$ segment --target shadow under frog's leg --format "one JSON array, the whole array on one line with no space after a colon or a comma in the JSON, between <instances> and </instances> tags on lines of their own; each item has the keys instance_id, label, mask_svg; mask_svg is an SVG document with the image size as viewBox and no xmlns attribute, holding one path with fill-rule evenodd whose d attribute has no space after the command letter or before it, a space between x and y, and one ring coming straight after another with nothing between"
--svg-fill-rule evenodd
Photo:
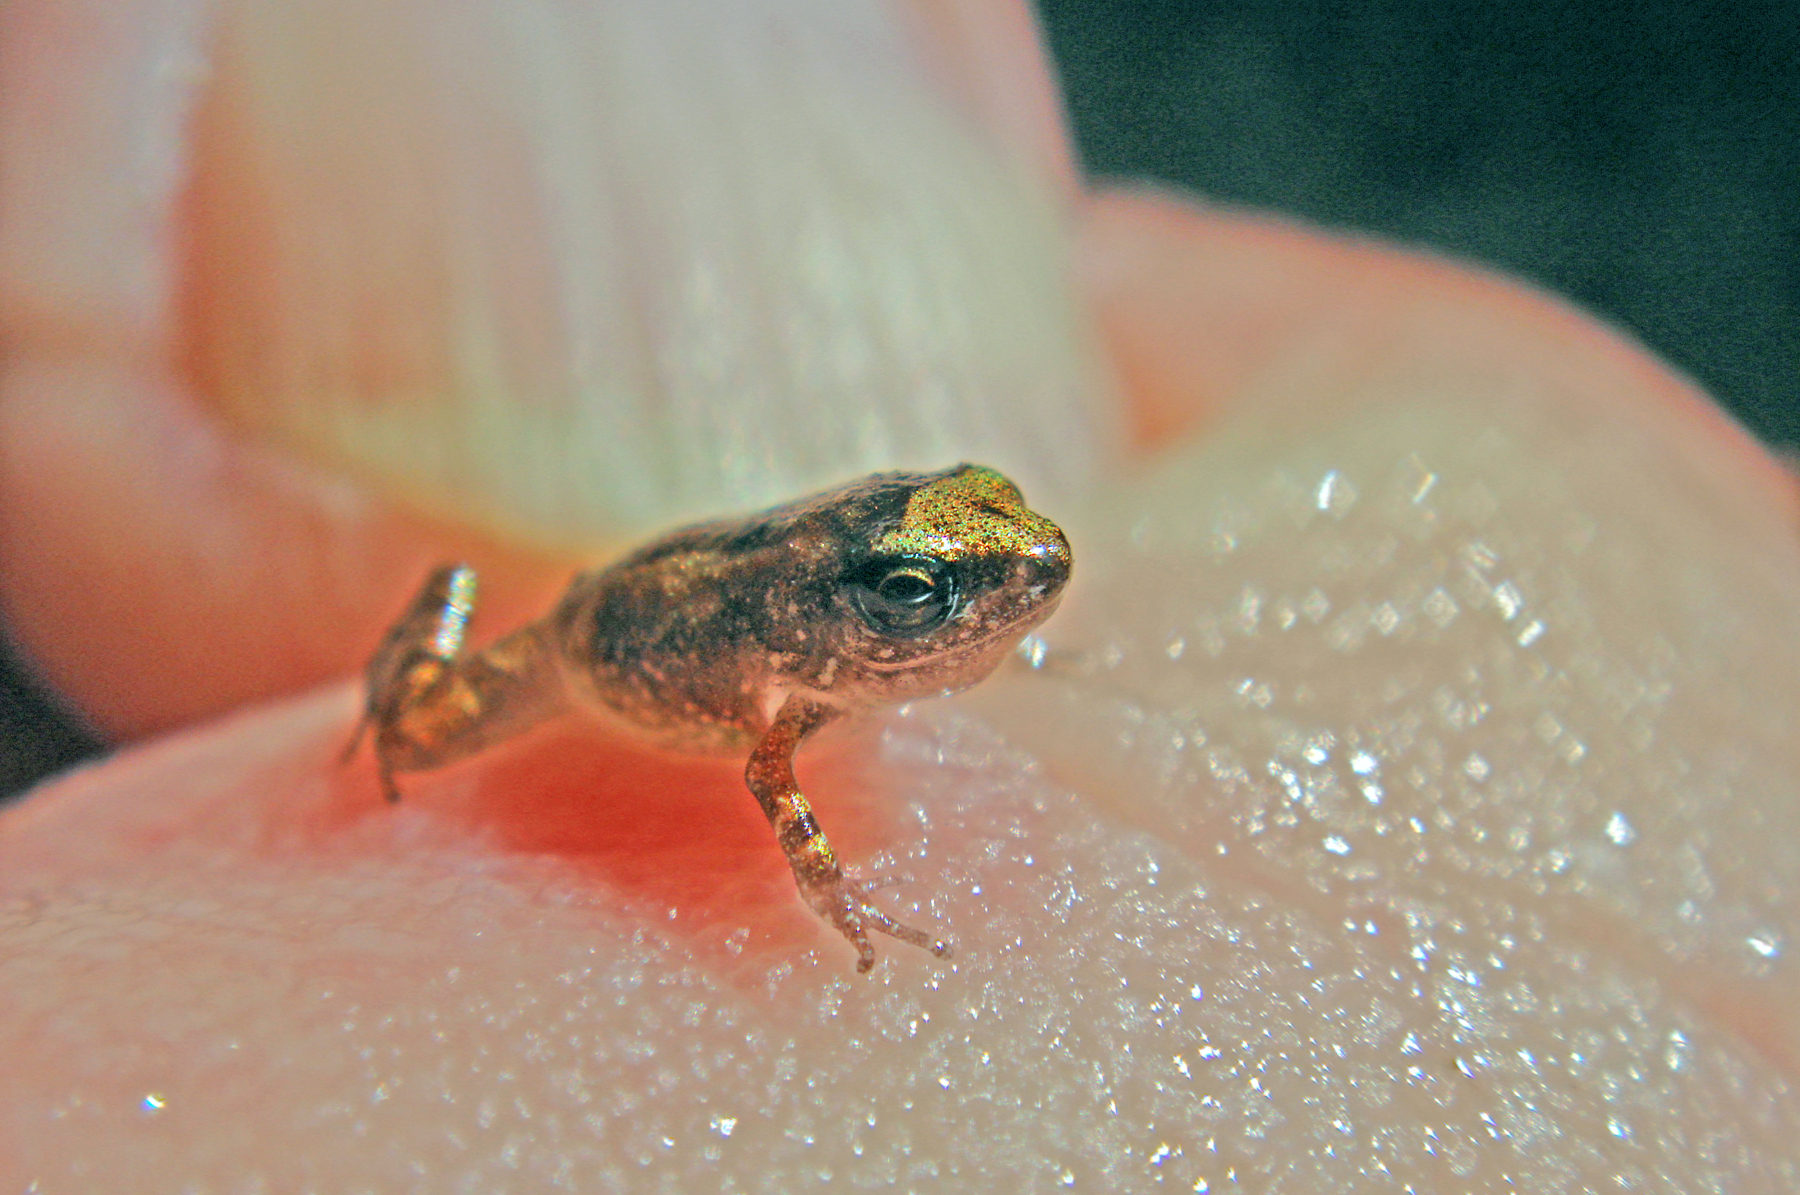
<instances>
[{"instance_id":1,"label":"shadow under frog's leg","mask_svg":"<svg viewBox=\"0 0 1800 1195\"><path fill-rule=\"evenodd\" d=\"M372 730L383 793L391 803L400 799L393 774L448 764L522 731L562 710L566 699L562 680L540 624L534 623L471 655L461 654L466 624L474 608L475 572L457 564L436 569L373 655L366 671L367 699L365 716L350 746L353 750L364 726Z\"/></svg>"},{"instance_id":2,"label":"shadow under frog's leg","mask_svg":"<svg viewBox=\"0 0 1800 1195\"><path fill-rule=\"evenodd\" d=\"M751 754L746 770L746 781L771 824L805 901L850 941L858 951L857 971L866 973L875 963L875 954L868 937L868 927L946 958L952 954L950 945L889 918L868 902L869 885L846 877L832 849L797 784L793 770L793 755L805 737L837 715L835 710L805 698L793 695L783 704L772 725Z\"/></svg>"}]
</instances>

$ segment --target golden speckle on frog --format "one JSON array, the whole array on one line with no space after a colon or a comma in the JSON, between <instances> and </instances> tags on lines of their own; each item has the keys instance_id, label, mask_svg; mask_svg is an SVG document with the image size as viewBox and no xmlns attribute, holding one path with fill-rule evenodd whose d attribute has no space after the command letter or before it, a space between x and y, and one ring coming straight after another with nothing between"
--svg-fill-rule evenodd
<instances>
[{"instance_id":1,"label":"golden speckle on frog","mask_svg":"<svg viewBox=\"0 0 1800 1195\"><path fill-rule=\"evenodd\" d=\"M856 947L860 972L874 965L870 928L947 957L950 946L888 917L871 903L866 886L846 876L794 778L792 756L807 736L827 722L868 708L961 689L984 678L1026 633L1052 612L1071 571L1070 547L1058 527L1027 508L1017 487L989 467L964 464L940 473L881 473L762 513L678 529L609 566L580 574L551 612L478 652L462 652L464 628L474 602L474 571L458 564L435 570L368 664L365 726L372 728L383 790L397 801L394 774L449 764L568 710L584 710L648 741L677 750L747 754L746 783L768 818L807 903Z\"/></svg>"}]
</instances>

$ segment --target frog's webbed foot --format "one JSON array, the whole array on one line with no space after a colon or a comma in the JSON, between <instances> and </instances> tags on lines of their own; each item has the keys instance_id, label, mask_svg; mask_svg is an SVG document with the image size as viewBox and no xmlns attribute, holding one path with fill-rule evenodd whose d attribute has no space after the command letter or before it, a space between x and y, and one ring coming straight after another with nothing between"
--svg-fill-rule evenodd
<instances>
[{"instance_id":1,"label":"frog's webbed foot","mask_svg":"<svg viewBox=\"0 0 1800 1195\"><path fill-rule=\"evenodd\" d=\"M347 763L354 755L366 731L372 737L383 792L389 802L398 802L399 794L392 776L396 768L412 761L405 756L430 756L430 736L419 723L433 708L441 706L474 604L475 573L466 566L452 565L435 569L378 646L365 670L365 709L340 758Z\"/></svg>"},{"instance_id":2,"label":"frog's webbed foot","mask_svg":"<svg viewBox=\"0 0 1800 1195\"><path fill-rule=\"evenodd\" d=\"M899 922L879 910L868 897L879 884L846 875L797 784L792 769L792 756L804 737L835 716L833 709L796 695L785 702L770 729L752 753L746 769L746 781L768 817L806 903L841 933L858 951L858 972L869 972L877 957L868 937L871 929L948 959L952 948L948 943Z\"/></svg>"},{"instance_id":3,"label":"frog's webbed foot","mask_svg":"<svg viewBox=\"0 0 1800 1195\"><path fill-rule=\"evenodd\" d=\"M871 885L851 879L839 871L835 876L815 878L797 876L797 882L806 901L820 916L832 924L858 951L857 971L866 974L873 966L877 957L869 939L870 929L928 951L940 958L951 958L953 949L949 943L895 920L879 910L868 898Z\"/></svg>"},{"instance_id":4,"label":"frog's webbed foot","mask_svg":"<svg viewBox=\"0 0 1800 1195\"><path fill-rule=\"evenodd\" d=\"M529 626L476 654L463 653L466 625L474 609L475 572L466 565L447 565L434 570L373 655L366 671L366 711L344 755L351 757L365 729L372 733L383 793L391 803L400 798L393 774L447 764L541 720L561 705L562 693L537 626Z\"/></svg>"}]
</instances>

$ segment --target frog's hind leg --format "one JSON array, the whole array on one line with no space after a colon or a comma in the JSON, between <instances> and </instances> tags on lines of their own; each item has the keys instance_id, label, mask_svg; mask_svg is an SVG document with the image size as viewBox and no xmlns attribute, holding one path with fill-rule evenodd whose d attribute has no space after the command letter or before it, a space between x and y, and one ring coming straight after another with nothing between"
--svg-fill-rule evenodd
<instances>
[{"instance_id":1,"label":"frog's hind leg","mask_svg":"<svg viewBox=\"0 0 1800 1195\"><path fill-rule=\"evenodd\" d=\"M793 754L803 739L835 716L834 710L803 697L791 696L780 709L772 725L752 753L746 769L746 781L772 825L806 903L849 940L858 952L857 971L868 972L876 962L868 934L870 928L948 959L953 951L948 943L892 919L870 903L869 892L874 885L846 876L798 785L792 767Z\"/></svg>"},{"instance_id":2,"label":"frog's hind leg","mask_svg":"<svg viewBox=\"0 0 1800 1195\"><path fill-rule=\"evenodd\" d=\"M464 564L437 568L375 651L366 670L366 710L345 755L352 755L365 729L372 733L383 793L391 803L400 799L394 773L432 768L466 756L540 722L563 708L563 683L538 624L532 624L477 653L463 654L463 641L475 599L475 572Z\"/></svg>"}]
</instances>

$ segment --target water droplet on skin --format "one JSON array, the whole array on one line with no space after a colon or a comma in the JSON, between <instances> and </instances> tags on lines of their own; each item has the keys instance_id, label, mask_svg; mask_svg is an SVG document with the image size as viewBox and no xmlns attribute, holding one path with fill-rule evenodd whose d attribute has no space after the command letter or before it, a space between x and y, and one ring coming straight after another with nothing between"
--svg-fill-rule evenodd
<instances>
[{"instance_id":1,"label":"water droplet on skin","mask_svg":"<svg viewBox=\"0 0 1800 1195\"><path fill-rule=\"evenodd\" d=\"M1671 1072L1679 1071L1686 1063L1691 1047L1683 1032L1676 1030L1669 1033L1668 1042L1663 1055L1664 1063Z\"/></svg>"},{"instance_id":2,"label":"water droplet on skin","mask_svg":"<svg viewBox=\"0 0 1800 1195\"><path fill-rule=\"evenodd\" d=\"M1511 581L1505 581L1495 588L1492 595L1503 620L1510 621L1516 616L1523 605L1523 599L1518 590Z\"/></svg>"},{"instance_id":3,"label":"water droplet on skin","mask_svg":"<svg viewBox=\"0 0 1800 1195\"><path fill-rule=\"evenodd\" d=\"M1454 598L1441 587L1432 590L1420 607L1436 626L1442 629L1448 626L1455 618L1459 612L1459 607Z\"/></svg>"},{"instance_id":4,"label":"water droplet on skin","mask_svg":"<svg viewBox=\"0 0 1800 1195\"><path fill-rule=\"evenodd\" d=\"M1037 669L1043 667L1048 654L1048 649L1044 640L1039 635L1027 635L1019 644L1016 650L1030 668Z\"/></svg>"},{"instance_id":5,"label":"water droplet on skin","mask_svg":"<svg viewBox=\"0 0 1800 1195\"><path fill-rule=\"evenodd\" d=\"M1263 598L1254 587L1245 586L1240 595L1234 619L1238 630L1246 636L1257 634L1260 619Z\"/></svg>"},{"instance_id":6,"label":"water droplet on skin","mask_svg":"<svg viewBox=\"0 0 1800 1195\"><path fill-rule=\"evenodd\" d=\"M1314 494L1315 507L1320 510L1341 519L1354 504L1358 496L1356 487L1337 470L1328 470L1321 480Z\"/></svg>"},{"instance_id":7,"label":"water droplet on skin","mask_svg":"<svg viewBox=\"0 0 1800 1195\"><path fill-rule=\"evenodd\" d=\"M1370 617L1370 622L1383 637L1391 636L1401 623L1401 616L1391 602L1384 602L1373 611Z\"/></svg>"}]
</instances>

